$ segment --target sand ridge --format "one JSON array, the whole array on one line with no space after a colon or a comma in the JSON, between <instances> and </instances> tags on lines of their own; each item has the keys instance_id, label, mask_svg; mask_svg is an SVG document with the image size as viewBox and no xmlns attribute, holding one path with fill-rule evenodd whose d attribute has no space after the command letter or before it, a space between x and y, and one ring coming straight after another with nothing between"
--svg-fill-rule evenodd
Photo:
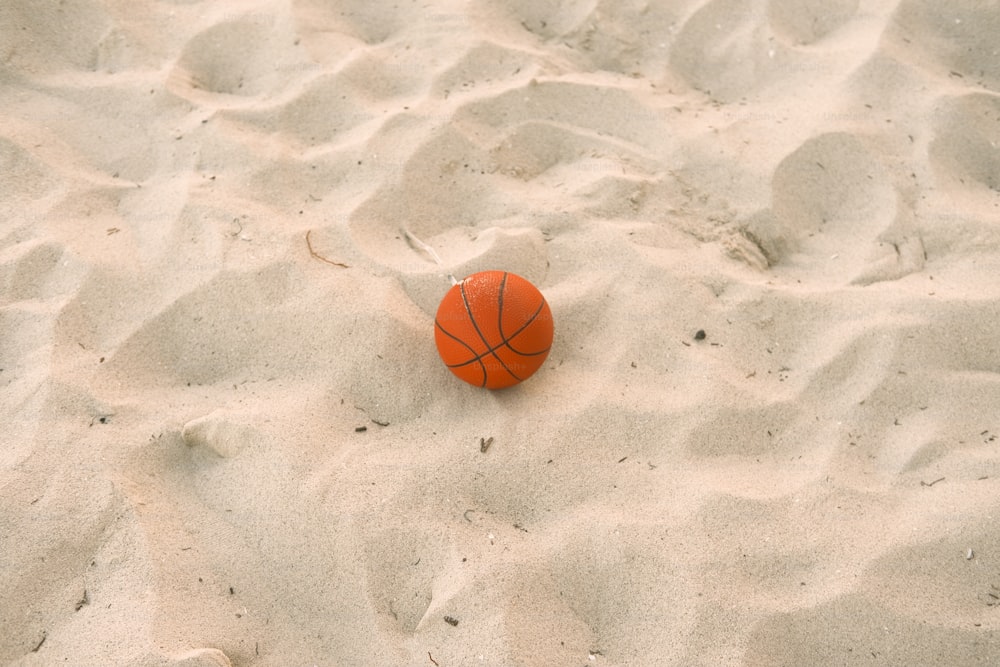
<instances>
[{"instance_id":1,"label":"sand ridge","mask_svg":"<svg viewBox=\"0 0 1000 667\"><path fill-rule=\"evenodd\" d=\"M674 3L487 0L387 4L356 0L234 3L74 0L52 6L9 1L0 10L0 408L6 429L0 454L0 663L15 665L685 665L989 665L1000 652L999 355L1000 66L994 43L1000 15L988 3L917 0L695 0ZM490 394L454 380L433 350L433 313L450 280L485 268L513 271L537 284L554 310L555 342L544 368L519 388ZM437 249L440 265L407 239L407 231Z\"/></svg>"}]
</instances>

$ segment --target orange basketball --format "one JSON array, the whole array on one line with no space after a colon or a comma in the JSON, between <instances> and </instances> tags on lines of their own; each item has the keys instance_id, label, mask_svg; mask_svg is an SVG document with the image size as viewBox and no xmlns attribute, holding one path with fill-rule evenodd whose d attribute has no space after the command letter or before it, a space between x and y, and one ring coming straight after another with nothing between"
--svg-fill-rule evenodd
<instances>
[{"instance_id":1,"label":"orange basketball","mask_svg":"<svg viewBox=\"0 0 1000 667\"><path fill-rule=\"evenodd\" d=\"M438 351L446 366L459 378L471 384L490 389L500 389L512 386L530 377L545 361L553 341L553 322L550 309L543 296L533 284L518 275L502 271L484 271L469 276L450 289L440 303L435 320L435 339Z\"/></svg>"}]
</instances>

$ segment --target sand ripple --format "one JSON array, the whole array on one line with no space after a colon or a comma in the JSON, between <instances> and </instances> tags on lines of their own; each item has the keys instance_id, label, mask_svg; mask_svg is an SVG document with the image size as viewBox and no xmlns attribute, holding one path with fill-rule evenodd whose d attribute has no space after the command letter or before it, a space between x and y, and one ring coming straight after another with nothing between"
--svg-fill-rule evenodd
<instances>
[{"instance_id":1,"label":"sand ripple","mask_svg":"<svg viewBox=\"0 0 1000 667\"><path fill-rule=\"evenodd\" d=\"M981 2L705 0L670 3L499 0L384 4L362 1L120 3L88 0L50 5L17 1L0 6L0 415L6 430L0 454L0 663L16 665L659 665L988 664L998 654L1000 371L996 330L1000 317L1000 73L998 12ZM488 394L454 382L433 349L432 316L452 277L495 267L520 273L538 285L553 308L557 337L545 367L517 390Z\"/></svg>"}]
</instances>

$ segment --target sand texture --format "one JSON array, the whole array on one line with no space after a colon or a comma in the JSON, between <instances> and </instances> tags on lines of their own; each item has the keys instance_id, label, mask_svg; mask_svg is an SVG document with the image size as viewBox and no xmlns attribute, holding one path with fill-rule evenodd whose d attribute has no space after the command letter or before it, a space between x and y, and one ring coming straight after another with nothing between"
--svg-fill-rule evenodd
<instances>
[{"instance_id":1,"label":"sand texture","mask_svg":"<svg viewBox=\"0 0 1000 667\"><path fill-rule=\"evenodd\" d=\"M1000 665L1000 4L970 0L472 0L386 1L4 0L0 15L0 665L500 667L934 665ZM433 317L450 279L486 269L511 270L535 283L552 306L556 338L547 362L528 382L498 393L467 386L448 373L434 348ZM407 231L437 251L441 264L406 237Z\"/></svg>"}]
</instances>

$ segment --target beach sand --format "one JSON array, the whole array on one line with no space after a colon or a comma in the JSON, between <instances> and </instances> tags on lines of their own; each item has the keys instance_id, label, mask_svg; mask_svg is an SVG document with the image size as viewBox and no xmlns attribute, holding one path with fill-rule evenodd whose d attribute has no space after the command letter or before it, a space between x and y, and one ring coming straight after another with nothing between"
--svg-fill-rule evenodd
<instances>
[{"instance_id":1,"label":"beach sand","mask_svg":"<svg viewBox=\"0 0 1000 667\"><path fill-rule=\"evenodd\" d=\"M429 1L7 1L0 6L0 622L2 665L273 666L610 666L997 665L1000 638L1000 9L970 0ZM433 341L433 314L450 281L487 268L516 272L539 286L554 311L555 341L546 365L520 386L494 393L461 383L440 362ZM440 266L406 237L407 231L437 250Z\"/></svg>"}]
</instances>

